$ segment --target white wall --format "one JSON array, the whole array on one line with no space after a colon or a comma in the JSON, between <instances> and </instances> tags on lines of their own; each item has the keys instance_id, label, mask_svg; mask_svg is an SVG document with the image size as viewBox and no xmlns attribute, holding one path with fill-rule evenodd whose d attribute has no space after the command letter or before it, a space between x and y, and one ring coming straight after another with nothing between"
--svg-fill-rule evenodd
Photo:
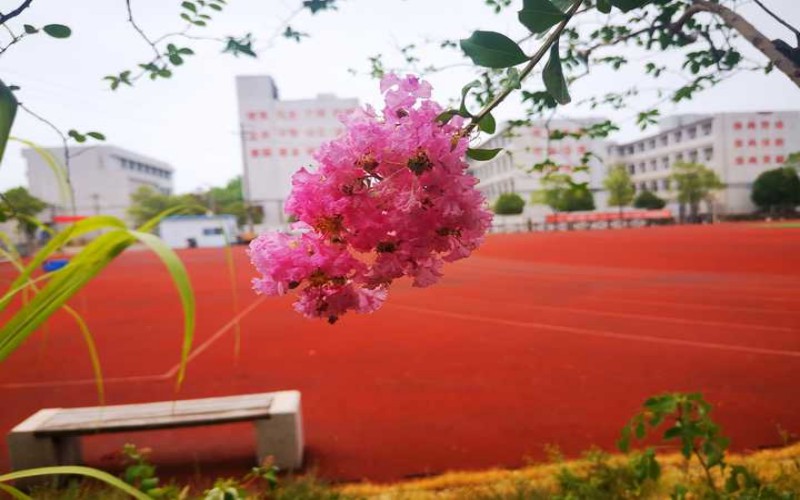
<instances>
[{"instance_id":1,"label":"white wall","mask_svg":"<svg viewBox=\"0 0 800 500\"><path fill-rule=\"evenodd\" d=\"M75 198L76 214L85 216L98 214L113 215L128 221L127 209L130 205L130 196L140 185L147 185L164 192L171 192L173 184L172 176L173 170L168 164L118 147L103 145L88 147L71 147L70 178ZM72 210L68 191L64 192L54 172L37 152L31 149L25 149L22 153L27 162L27 170L29 189L32 195L55 207L55 215L72 215ZM156 168L162 173L166 173L167 177L151 172L130 168L135 163ZM63 148L47 148L57 161L64 165Z\"/></svg>"},{"instance_id":2,"label":"white wall","mask_svg":"<svg viewBox=\"0 0 800 500\"><path fill-rule=\"evenodd\" d=\"M172 248L189 248L189 239L194 239L199 247L221 247L235 243L238 230L235 216L178 216L165 218L159 225L160 238ZM222 230L221 234L207 234L212 232L216 233Z\"/></svg>"},{"instance_id":3,"label":"white wall","mask_svg":"<svg viewBox=\"0 0 800 500\"><path fill-rule=\"evenodd\" d=\"M340 99L330 95L321 95L314 99L282 101L276 99L277 91L271 76L238 76L237 89L240 122L244 131L245 155L250 200L262 206L265 215L261 230L285 224L284 204L291 190L291 177L299 168L312 166L315 162L312 155L320 145L333 139L343 131L343 126L336 117L359 106L357 99Z\"/></svg>"}]
</instances>

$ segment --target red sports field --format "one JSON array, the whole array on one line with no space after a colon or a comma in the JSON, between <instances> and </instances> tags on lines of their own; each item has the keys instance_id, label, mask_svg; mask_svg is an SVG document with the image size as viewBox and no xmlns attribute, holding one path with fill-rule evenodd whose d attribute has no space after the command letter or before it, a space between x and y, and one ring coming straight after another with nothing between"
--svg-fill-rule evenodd
<instances>
[{"instance_id":1,"label":"red sports field","mask_svg":"<svg viewBox=\"0 0 800 500\"><path fill-rule=\"evenodd\" d=\"M779 445L778 425L798 435L800 423L800 229L742 225L494 235L474 257L446 268L446 279L430 289L414 289L404 284L394 288L384 309L371 316L346 315L336 326L305 320L291 310L290 300L258 298L248 290L252 272L242 248L236 249L238 309L234 307L224 254L216 250L194 250L181 253L191 275L198 302L198 332L187 381L178 397L186 398L288 389L302 390L308 463L324 477L337 480L387 480L459 469L520 466L528 458L544 458L544 445L557 445L569 456L595 445L611 450L620 427L647 396L664 391L702 391L716 406L715 413L738 450ZM104 366L109 404L171 399L182 323L178 298L160 262L147 252L127 252L72 302L84 314L96 338ZM0 429L3 433L41 407L94 405L97 401L88 358L76 326L61 313L0 367ZM156 463L211 474L245 470L252 464L254 443L249 424L93 437L85 442L86 457L93 465L109 465L106 456L128 441L153 448ZM236 359L234 318L241 319L241 352ZM0 451L0 471L8 469L7 451Z\"/></svg>"}]
</instances>

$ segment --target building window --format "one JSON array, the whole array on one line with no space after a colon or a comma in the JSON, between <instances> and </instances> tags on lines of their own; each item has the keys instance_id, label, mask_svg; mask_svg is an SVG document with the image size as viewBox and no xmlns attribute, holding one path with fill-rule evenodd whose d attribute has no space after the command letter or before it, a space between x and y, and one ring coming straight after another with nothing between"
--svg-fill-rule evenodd
<instances>
[{"instance_id":1,"label":"building window","mask_svg":"<svg viewBox=\"0 0 800 500\"><path fill-rule=\"evenodd\" d=\"M771 164L771 156L769 155L765 155L762 160L764 164Z\"/></svg>"},{"instance_id":2,"label":"building window","mask_svg":"<svg viewBox=\"0 0 800 500\"><path fill-rule=\"evenodd\" d=\"M682 132L680 131L678 131L674 133L674 138L676 143L677 143L681 142L682 138Z\"/></svg>"},{"instance_id":3,"label":"building window","mask_svg":"<svg viewBox=\"0 0 800 500\"><path fill-rule=\"evenodd\" d=\"M751 121L749 123L748 121L747 128L750 130L754 130L756 129L756 125L755 122Z\"/></svg>"},{"instance_id":4,"label":"building window","mask_svg":"<svg viewBox=\"0 0 800 500\"><path fill-rule=\"evenodd\" d=\"M219 227L214 227L216 228L204 228L202 232L204 236L208 236L221 235L223 234L223 229Z\"/></svg>"},{"instance_id":5,"label":"building window","mask_svg":"<svg viewBox=\"0 0 800 500\"><path fill-rule=\"evenodd\" d=\"M662 188L665 190L669 190L670 188L670 180L666 178L664 180L663 178L661 182L662 184Z\"/></svg>"},{"instance_id":6,"label":"building window","mask_svg":"<svg viewBox=\"0 0 800 500\"><path fill-rule=\"evenodd\" d=\"M736 157L735 161L736 165L742 165L746 162L745 161L744 157L738 156L740 157Z\"/></svg>"},{"instance_id":7,"label":"building window","mask_svg":"<svg viewBox=\"0 0 800 500\"><path fill-rule=\"evenodd\" d=\"M713 148L705 148L704 151L704 160L707 161L711 161L713 157Z\"/></svg>"},{"instance_id":8,"label":"building window","mask_svg":"<svg viewBox=\"0 0 800 500\"><path fill-rule=\"evenodd\" d=\"M697 132L696 127L692 127L687 130L687 133L688 139L695 139L697 134Z\"/></svg>"},{"instance_id":9,"label":"building window","mask_svg":"<svg viewBox=\"0 0 800 500\"><path fill-rule=\"evenodd\" d=\"M629 172L631 175L635 174L636 170L635 165L631 164L629 164L628 167Z\"/></svg>"},{"instance_id":10,"label":"building window","mask_svg":"<svg viewBox=\"0 0 800 500\"><path fill-rule=\"evenodd\" d=\"M769 138L766 138L762 139L762 146L768 147L769 145L770 147L771 142Z\"/></svg>"},{"instance_id":11,"label":"building window","mask_svg":"<svg viewBox=\"0 0 800 500\"><path fill-rule=\"evenodd\" d=\"M737 148L741 148L743 145L744 144L742 139L736 139L734 142L734 146Z\"/></svg>"},{"instance_id":12,"label":"building window","mask_svg":"<svg viewBox=\"0 0 800 500\"><path fill-rule=\"evenodd\" d=\"M711 123L707 123L702 125L702 133L705 137L706 136L710 135L712 131L712 125Z\"/></svg>"},{"instance_id":13,"label":"building window","mask_svg":"<svg viewBox=\"0 0 800 500\"><path fill-rule=\"evenodd\" d=\"M662 146L667 146L669 141L667 135L664 135L660 137L660 142Z\"/></svg>"},{"instance_id":14,"label":"building window","mask_svg":"<svg viewBox=\"0 0 800 500\"><path fill-rule=\"evenodd\" d=\"M775 128L778 129L783 129L784 125L785 124L781 121L776 121L775 124Z\"/></svg>"},{"instance_id":15,"label":"building window","mask_svg":"<svg viewBox=\"0 0 800 500\"><path fill-rule=\"evenodd\" d=\"M782 138L779 138L775 139L775 145L780 147L783 146L784 146L784 139Z\"/></svg>"}]
</instances>

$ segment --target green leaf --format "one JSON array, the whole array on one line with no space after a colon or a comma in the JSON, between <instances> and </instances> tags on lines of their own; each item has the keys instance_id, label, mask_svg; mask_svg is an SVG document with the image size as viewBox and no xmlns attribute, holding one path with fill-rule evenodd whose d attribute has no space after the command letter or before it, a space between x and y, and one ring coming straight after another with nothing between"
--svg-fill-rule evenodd
<instances>
[{"instance_id":1,"label":"green leaf","mask_svg":"<svg viewBox=\"0 0 800 500\"><path fill-rule=\"evenodd\" d=\"M38 32L39 30L33 26L25 23L24 28L25 33L30 34L34 34Z\"/></svg>"},{"instance_id":2,"label":"green leaf","mask_svg":"<svg viewBox=\"0 0 800 500\"><path fill-rule=\"evenodd\" d=\"M519 46L511 39L499 33L488 31L475 31L469 38L460 40L460 45L465 54L478 66L494 68L506 68L526 62L528 58Z\"/></svg>"},{"instance_id":3,"label":"green leaf","mask_svg":"<svg viewBox=\"0 0 800 500\"><path fill-rule=\"evenodd\" d=\"M469 148L467 151L467 156L472 159L478 161L487 161L493 159L498 153L502 151L502 148L490 149L479 149Z\"/></svg>"},{"instance_id":4,"label":"green leaf","mask_svg":"<svg viewBox=\"0 0 800 500\"><path fill-rule=\"evenodd\" d=\"M176 54L169 55L169 59L172 64L177 66L183 64L183 60L182 57Z\"/></svg>"},{"instance_id":5,"label":"green leaf","mask_svg":"<svg viewBox=\"0 0 800 500\"><path fill-rule=\"evenodd\" d=\"M105 141L106 137L102 133L94 131L91 131L86 133L86 135L93 138L97 140Z\"/></svg>"},{"instance_id":6,"label":"green leaf","mask_svg":"<svg viewBox=\"0 0 800 500\"><path fill-rule=\"evenodd\" d=\"M645 425L643 420L640 420L637 424L635 428L635 432L636 438L640 440L644 438L646 429L645 430Z\"/></svg>"},{"instance_id":7,"label":"green leaf","mask_svg":"<svg viewBox=\"0 0 800 500\"><path fill-rule=\"evenodd\" d=\"M186 55L193 55L194 53L194 51L192 49L188 48L180 48L178 51L179 54Z\"/></svg>"},{"instance_id":8,"label":"green leaf","mask_svg":"<svg viewBox=\"0 0 800 500\"><path fill-rule=\"evenodd\" d=\"M24 493L18 489L12 486L0 483L0 491L4 492L16 500L32 500L32 498Z\"/></svg>"},{"instance_id":9,"label":"green leaf","mask_svg":"<svg viewBox=\"0 0 800 500\"><path fill-rule=\"evenodd\" d=\"M220 11L222 10L222 6L218 4L214 3L210 3L209 6L209 7L213 9L213 10Z\"/></svg>"},{"instance_id":10,"label":"green leaf","mask_svg":"<svg viewBox=\"0 0 800 500\"><path fill-rule=\"evenodd\" d=\"M487 114L478 124L479 129L484 132L491 134L495 133L496 127L496 122L494 118L491 113L487 113Z\"/></svg>"},{"instance_id":11,"label":"green leaf","mask_svg":"<svg viewBox=\"0 0 800 500\"><path fill-rule=\"evenodd\" d=\"M9 137L12 125L14 121L18 105L18 102L11 89L0 80L0 163L2 160Z\"/></svg>"},{"instance_id":12,"label":"green leaf","mask_svg":"<svg viewBox=\"0 0 800 500\"><path fill-rule=\"evenodd\" d=\"M597 7L598 11L599 11L606 14L610 13L612 6L612 5L609 0L597 0Z\"/></svg>"},{"instance_id":13,"label":"green leaf","mask_svg":"<svg viewBox=\"0 0 800 500\"><path fill-rule=\"evenodd\" d=\"M470 89L478 87L482 84L479 80L475 80L462 87L461 94L461 100L459 109L458 114L464 117L471 117L472 115L468 110L466 106L466 99Z\"/></svg>"},{"instance_id":14,"label":"green leaf","mask_svg":"<svg viewBox=\"0 0 800 500\"><path fill-rule=\"evenodd\" d=\"M68 132L68 136L73 138L76 142L81 143L85 142L86 141L86 137L82 134L71 128Z\"/></svg>"},{"instance_id":15,"label":"green leaf","mask_svg":"<svg viewBox=\"0 0 800 500\"><path fill-rule=\"evenodd\" d=\"M548 0L523 0L523 9L518 12L518 18L520 22L534 34L543 33L553 26L557 24L566 17L561 10L557 8Z\"/></svg>"},{"instance_id":16,"label":"green leaf","mask_svg":"<svg viewBox=\"0 0 800 500\"><path fill-rule=\"evenodd\" d=\"M196 5L194 3L187 1L181 2L181 6L185 9L190 11L194 13L198 12L197 11Z\"/></svg>"},{"instance_id":17,"label":"green leaf","mask_svg":"<svg viewBox=\"0 0 800 500\"><path fill-rule=\"evenodd\" d=\"M452 117L458 114L456 110L454 110L450 109L443 112L436 117L435 121L444 124L448 123Z\"/></svg>"},{"instance_id":18,"label":"green leaf","mask_svg":"<svg viewBox=\"0 0 800 500\"><path fill-rule=\"evenodd\" d=\"M9 481L33 477L57 475L78 475L98 480L106 483L138 500L152 500L149 496L142 492L127 484L118 478L105 472L87 467L79 466L55 466L53 467L46 467L23 470L0 475L0 483L4 483Z\"/></svg>"},{"instance_id":19,"label":"green leaf","mask_svg":"<svg viewBox=\"0 0 800 500\"><path fill-rule=\"evenodd\" d=\"M617 442L617 446L620 451L625 452L629 451L630 442L630 438L631 430L630 425L625 425L621 430L621 437Z\"/></svg>"},{"instance_id":20,"label":"green leaf","mask_svg":"<svg viewBox=\"0 0 800 500\"><path fill-rule=\"evenodd\" d=\"M42 27L43 31L52 37L61 39L70 37L72 31L69 27L59 24L49 24Z\"/></svg>"},{"instance_id":21,"label":"green leaf","mask_svg":"<svg viewBox=\"0 0 800 500\"><path fill-rule=\"evenodd\" d=\"M647 5L653 1L651 0L609 0L611 4L619 9L624 12L628 12L634 9L643 7Z\"/></svg>"},{"instance_id":22,"label":"green leaf","mask_svg":"<svg viewBox=\"0 0 800 500\"><path fill-rule=\"evenodd\" d=\"M559 53L559 47L558 40L551 46L549 59L543 71L543 81L548 92L558 103L563 105L569 103L571 100L565 79L563 73Z\"/></svg>"}]
</instances>

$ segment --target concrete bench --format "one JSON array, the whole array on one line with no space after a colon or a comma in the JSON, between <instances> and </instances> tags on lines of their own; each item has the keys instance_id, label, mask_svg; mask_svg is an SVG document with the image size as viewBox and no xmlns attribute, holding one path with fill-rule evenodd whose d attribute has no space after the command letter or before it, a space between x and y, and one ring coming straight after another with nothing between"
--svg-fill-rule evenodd
<instances>
[{"instance_id":1,"label":"concrete bench","mask_svg":"<svg viewBox=\"0 0 800 500\"><path fill-rule=\"evenodd\" d=\"M55 465L76 465L82 463L80 436L92 434L162 429L253 421L256 435L256 452L258 463L268 456L273 456L277 466L283 470L299 469L303 464L303 438L300 391L282 391L278 392L151 403L62 409L58 408L40 410L11 430L7 437L12 468L16 470Z\"/></svg>"}]
</instances>

